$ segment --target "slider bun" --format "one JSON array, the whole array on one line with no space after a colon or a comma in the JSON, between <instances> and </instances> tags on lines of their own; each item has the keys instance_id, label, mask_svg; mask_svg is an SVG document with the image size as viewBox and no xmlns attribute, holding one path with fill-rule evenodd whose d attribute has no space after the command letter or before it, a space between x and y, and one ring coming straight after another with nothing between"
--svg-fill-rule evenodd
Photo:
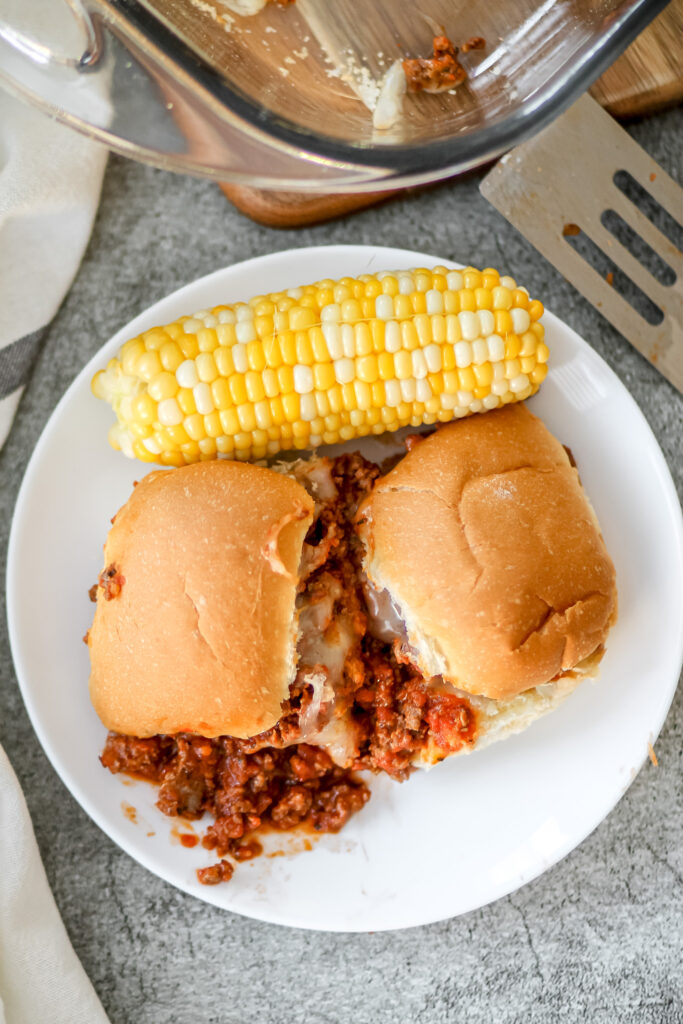
<instances>
[{"instance_id":1,"label":"slider bun","mask_svg":"<svg viewBox=\"0 0 683 1024\"><path fill-rule=\"evenodd\" d=\"M375 587L387 589L405 621L409 644L417 651L417 664L427 677L441 675L459 689L500 701L547 682L589 657L601 645L616 614L615 573L592 510L564 448L523 404L517 404L448 424L418 444L390 473L380 480L359 510L359 531L366 547L365 570Z\"/></svg>"},{"instance_id":2,"label":"slider bun","mask_svg":"<svg viewBox=\"0 0 683 1024\"><path fill-rule=\"evenodd\" d=\"M209 737L225 734L245 738L272 727L280 717L294 674L296 632L295 607L296 576L304 539L313 518L313 502L302 486L286 476L253 465L219 460L148 474L116 516L105 545L104 566L114 565L124 579L119 595L106 601L103 587L97 588L97 606L89 640L91 662L90 693L94 707L107 729L140 737L189 731Z\"/></svg>"}]
</instances>

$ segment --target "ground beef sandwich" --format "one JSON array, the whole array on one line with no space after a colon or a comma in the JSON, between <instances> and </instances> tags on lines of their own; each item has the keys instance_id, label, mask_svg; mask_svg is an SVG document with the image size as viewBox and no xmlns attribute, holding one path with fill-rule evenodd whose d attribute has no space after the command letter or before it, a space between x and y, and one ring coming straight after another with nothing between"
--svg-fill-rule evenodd
<instances>
[{"instance_id":1,"label":"ground beef sandwich","mask_svg":"<svg viewBox=\"0 0 683 1024\"><path fill-rule=\"evenodd\" d=\"M116 517L108 538L90 642L92 702L110 734L101 760L106 767L160 783L159 806L165 813L195 818L208 811L214 819L202 841L222 858L245 859L260 852L255 834L265 825L288 829L304 821L319 831L336 831L370 796L357 771L384 772L401 781L414 770L514 733L556 705L587 675L595 674L616 609L615 575L595 518L565 450L523 406L516 405L444 426L418 444L387 474L357 454L284 464L273 470L225 460L152 473L141 481ZM225 860L199 874L203 882L229 878L233 863Z\"/></svg>"}]
</instances>

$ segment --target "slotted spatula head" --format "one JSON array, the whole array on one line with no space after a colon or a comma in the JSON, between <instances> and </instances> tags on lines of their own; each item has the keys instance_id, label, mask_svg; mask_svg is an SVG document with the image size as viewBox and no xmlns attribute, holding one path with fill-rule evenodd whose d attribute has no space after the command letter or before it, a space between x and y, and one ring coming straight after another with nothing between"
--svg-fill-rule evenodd
<instances>
[{"instance_id":1,"label":"slotted spatula head","mask_svg":"<svg viewBox=\"0 0 683 1024\"><path fill-rule=\"evenodd\" d=\"M661 231L619 187L625 181L635 182L632 192L649 194L669 216L663 219L675 227L683 223L683 191L596 102L586 95L542 132L504 156L481 183L481 193L555 266L559 272L623 334L678 390L683 392L683 255L674 241ZM623 294L614 286L624 284Z\"/></svg>"}]
</instances>

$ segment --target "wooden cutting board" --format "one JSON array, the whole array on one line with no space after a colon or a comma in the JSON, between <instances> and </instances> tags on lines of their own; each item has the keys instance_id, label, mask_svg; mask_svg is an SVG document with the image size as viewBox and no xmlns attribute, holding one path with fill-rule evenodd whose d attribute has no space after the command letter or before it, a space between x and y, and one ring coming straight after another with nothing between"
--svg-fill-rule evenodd
<instances>
[{"instance_id":1,"label":"wooden cutting board","mask_svg":"<svg viewBox=\"0 0 683 1024\"><path fill-rule=\"evenodd\" d=\"M605 109L618 118L641 116L678 103L683 99L683 0L672 0L668 7L654 20L590 89L591 94ZM403 193L406 189L360 194L313 195L266 190L221 183L220 188L237 209L257 222L271 227L286 228L300 227L343 216Z\"/></svg>"}]
</instances>

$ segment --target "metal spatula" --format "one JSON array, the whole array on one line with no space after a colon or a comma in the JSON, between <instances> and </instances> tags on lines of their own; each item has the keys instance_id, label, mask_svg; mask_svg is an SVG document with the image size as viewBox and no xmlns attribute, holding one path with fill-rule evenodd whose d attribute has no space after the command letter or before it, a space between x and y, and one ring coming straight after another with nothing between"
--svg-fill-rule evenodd
<instances>
[{"instance_id":1,"label":"metal spatula","mask_svg":"<svg viewBox=\"0 0 683 1024\"><path fill-rule=\"evenodd\" d=\"M545 130L504 156L481 183L481 193L578 289L679 391L683 391L683 255L673 239L683 234L683 191L593 99L586 95ZM664 208L659 218L670 238L656 226L629 195L644 196L651 206Z\"/></svg>"}]
</instances>

